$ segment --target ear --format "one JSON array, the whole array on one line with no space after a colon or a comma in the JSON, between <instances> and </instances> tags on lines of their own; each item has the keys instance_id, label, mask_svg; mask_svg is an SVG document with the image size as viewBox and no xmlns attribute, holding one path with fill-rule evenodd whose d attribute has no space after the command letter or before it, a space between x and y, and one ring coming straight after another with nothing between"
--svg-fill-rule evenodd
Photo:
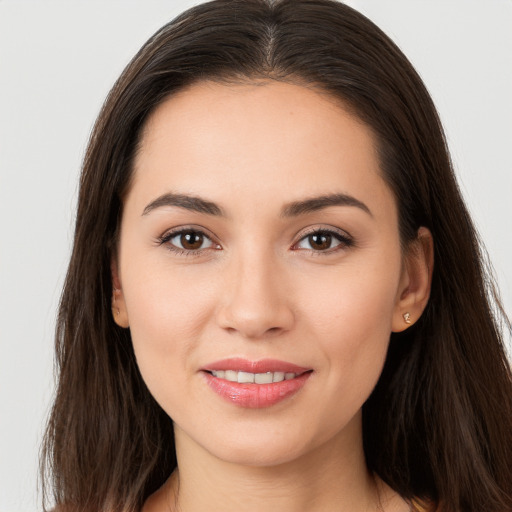
<instances>
[{"instance_id":1,"label":"ear","mask_svg":"<svg viewBox=\"0 0 512 512\"><path fill-rule=\"evenodd\" d=\"M129 328L129 321L125 301L118 270L117 260L114 256L111 261L112 291L112 313L115 323L120 327L125 328Z\"/></svg>"},{"instance_id":2,"label":"ear","mask_svg":"<svg viewBox=\"0 0 512 512\"><path fill-rule=\"evenodd\" d=\"M416 239L410 243L404 256L403 266L392 323L392 332L401 332L417 321L427 305L430 294L434 261L433 238L431 233L426 227L421 227L418 231Z\"/></svg>"}]
</instances>

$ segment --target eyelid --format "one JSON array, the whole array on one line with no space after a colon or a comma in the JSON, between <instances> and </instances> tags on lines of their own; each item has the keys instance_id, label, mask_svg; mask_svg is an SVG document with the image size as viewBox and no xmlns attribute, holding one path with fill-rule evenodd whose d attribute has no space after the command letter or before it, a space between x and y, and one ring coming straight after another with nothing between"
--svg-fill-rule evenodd
<instances>
[{"instance_id":1,"label":"eyelid","mask_svg":"<svg viewBox=\"0 0 512 512\"><path fill-rule=\"evenodd\" d=\"M355 245L355 241L352 235L351 235L346 231L333 226L320 226L316 225L305 229L299 233L296 238L298 240L292 245L292 249L296 250L309 251L316 254L329 254ZM302 249L296 248L299 243L309 236L318 233L323 233L331 235L338 240L340 244L332 248L326 250Z\"/></svg>"},{"instance_id":2,"label":"eyelid","mask_svg":"<svg viewBox=\"0 0 512 512\"><path fill-rule=\"evenodd\" d=\"M156 238L156 245L167 245L167 249L175 253L182 255L192 256L202 254L208 251L222 249L222 248L216 237L207 229L201 226L195 225L180 225L167 230L161 235ZM317 255L327 255L354 246L355 242L354 238L346 231L333 226L314 225L304 229L296 235L296 242L293 243L291 249L298 251L308 251ZM202 235L212 243L211 247L196 249L185 249L169 243L171 239L185 232L195 232ZM311 234L322 233L331 235L340 243L334 247L324 250L306 249L298 248L297 245Z\"/></svg>"},{"instance_id":3,"label":"eyelid","mask_svg":"<svg viewBox=\"0 0 512 512\"><path fill-rule=\"evenodd\" d=\"M161 235L156 238L157 245L167 245L167 249L172 252L182 255L192 256L200 254L210 250L219 250L221 247L215 236L209 232L206 228L195 225L183 225L181 226L177 226L167 230ZM179 235L188 232L194 232L202 235L212 243L212 246L206 248L194 249L186 249L178 247L170 243L171 239Z\"/></svg>"}]
</instances>

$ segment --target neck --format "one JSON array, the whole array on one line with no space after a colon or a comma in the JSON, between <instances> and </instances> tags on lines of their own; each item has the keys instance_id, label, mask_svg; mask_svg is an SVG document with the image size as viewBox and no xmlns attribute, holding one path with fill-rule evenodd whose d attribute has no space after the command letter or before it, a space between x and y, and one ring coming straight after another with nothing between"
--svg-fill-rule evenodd
<instances>
[{"instance_id":1,"label":"neck","mask_svg":"<svg viewBox=\"0 0 512 512\"><path fill-rule=\"evenodd\" d=\"M353 512L376 512L379 499L375 481L366 469L361 435L340 435L292 460L269 466L247 466L220 459L204 450L190 439L179 427L175 427L175 434L179 469L172 476L158 494L159 501L168 503L165 509L175 512L197 512L206 510L228 512L259 512L266 509L284 512L313 512L329 510L349 510ZM360 432L360 422L354 426L354 432ZM149 503L144 512L152 510Z\"/></svg>"}]
</instances>

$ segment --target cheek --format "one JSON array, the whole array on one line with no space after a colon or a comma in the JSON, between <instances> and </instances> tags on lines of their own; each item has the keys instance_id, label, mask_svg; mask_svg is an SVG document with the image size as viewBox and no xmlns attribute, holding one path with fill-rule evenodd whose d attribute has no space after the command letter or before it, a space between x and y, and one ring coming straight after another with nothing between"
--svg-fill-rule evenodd
<instances>
[{"instance_id":1,"label":"cheek","mask_svg":"<svg viewBox=\"0 0 512 512\"><path fill-rule=\"evenodd\" d=\"M132 341L139 368L146 383L157 401L161 392L160 387L174 375L178 379L187 372L189 366L194 364L193 354L200 343L200 336L211 314L212 290L210 286L206 286L196 274L188 276L186 270L173 270L160 264L158 268L155 264L153 271L141 270L142 266L127 270L123 284L127 307Z\"/></svg>"},{"instance_id":2,"label":"cheek","mask_svg":"<svg viewBox=\"0 0 512 512\"><path fill-rule=\"evenodd\" d=\"M311 279L303 283L304 292L298 292L304 297L303 309L313 312L311 316L312 320L318 319L317 326L321 329L323 325L326 331L339 330L349 333L351 331L369 331L383 329L391 333L391 325L392 315L395 305L400 275L398 267L394 268L390 265L386 268L382 265L356 265L342 267L338 270L329 274L328 279L316 280L322 284L311 286L315 281Z\"/></svg>"},{"instance_id":3,"label":"cheek","mask_svg":"<svg viewBox=\"0 0 512 512\"><path fill-rule=\"evenodd\" d=\"M308 328L318 339L325 357L328 361L330 374L335 386L335 381L365 386L378 379L385 358L390 337L400 271L398 265L385 268L383 264L364 265L364 271L345 267L325 282L324 286L311 288L302 306L303 311L307 311Z\"/></svg>"},{"instance_id":4,"label":"cheek","mask_svg":"<svg viewBox=\"0 0 512 512\"><path fill-rule=\"evenodd\" d=\"M123 268L123 291L125 296L132 337L137 333L151 335L148 341L172 338L184 339L185 334L188 338L198 333L209 312L207 305L212 302L211 297L216 285L212 280L212 269L207 266L185 264L177 265L173 258L164 248L142 247L134 241L127 240L125 253L130 255Z\"/></svg>"}]
</instances>

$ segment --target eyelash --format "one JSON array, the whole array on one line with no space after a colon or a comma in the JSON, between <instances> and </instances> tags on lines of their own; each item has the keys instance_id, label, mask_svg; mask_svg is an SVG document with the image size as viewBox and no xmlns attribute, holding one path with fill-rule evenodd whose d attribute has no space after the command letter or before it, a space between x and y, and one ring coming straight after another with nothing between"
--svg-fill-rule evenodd
<instances>
[{"instance_id":1,"label":"eyelash","mask_svg":"<svg viewBox=\"0 0 512 512\"><path fill-rule=\"evenodd\" d=\"M354 239L347 233L340 230L336 230L331 228L313 228L301 235L300 240L291 247L295 248L303 241L314 235L330 237L340 243L334 247L331 247L325 250L303 249L308 251L316 256L332 254L344 249L347 249L355 245ZM295 250L301 250L300 248Z\"/></svg>"},{"instance_id":2,"label":"eyelash","mask_svg":"<svg viewBox=\"0 0 512 512\"><path fill-rule=\"evenodd\" d=\"M178 229L167 232L158 238L158 245L167 245L168 250L180 256L196 256L208 249L219 250L220 245L213 241L211 237L202 230L197 228L178 228ZM188 234L198 235L209 241L214 247L195 249L186 249L178 247L170 242L172 239Z\"/></svg>"},{"instance_id":3,"label":"eyelash","mask_svg":"<svg viewBox=\"0 0 512 512\"><path fill-rule=\"evenodd\" d=\"M157 239L159 245L167 245L168 250L180 256L198 256L206 250L220 250L220 244L217 243L201 229L193 228L178 228L178 229L167 232ZM314 228L303 234L299 240L293 244L292 249L297 250L305 250L316 256L320 256L334 253L351 247L355 245L354 239L347 233L332 229L322 228ZM210 247L195 249L186 249L178 247L170 242L172 239L187 234L198 235L212 243ZM330 237L340 243L334 247L330 247L325 250L305 249L301 249L297 248L298 245L313 235Z\"/></svg>"}]
</instances>

